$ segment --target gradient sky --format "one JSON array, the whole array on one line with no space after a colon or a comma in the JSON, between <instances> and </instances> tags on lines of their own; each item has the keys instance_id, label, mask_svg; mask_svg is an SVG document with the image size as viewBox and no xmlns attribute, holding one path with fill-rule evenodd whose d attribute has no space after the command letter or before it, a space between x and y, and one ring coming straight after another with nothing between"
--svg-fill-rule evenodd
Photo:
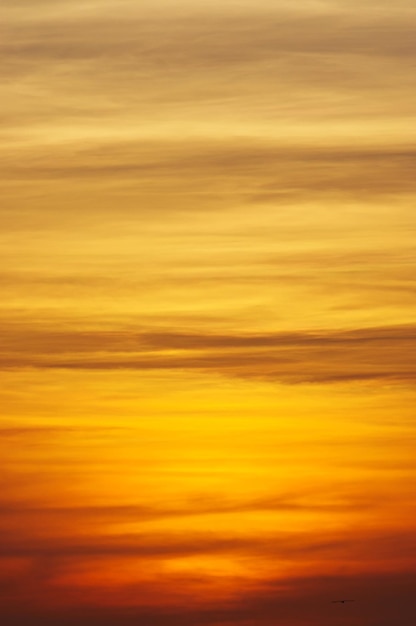
<instances>
[{"instance_id":1,"label":"gradient sky","mask_svg":"<svg viewBox=\"0 0 416 626\"><path fill-rule=\"evenodd\" d=\"M416 457L415 191L416 6L412 0L117 0L13 0L1 6L0 126L1 198L0 221L1 420L0 433L0 617L10 626L414 626L416 571ZM345 605L330 602L344 597L356 601Z\"/></svg>"}]
</instances>

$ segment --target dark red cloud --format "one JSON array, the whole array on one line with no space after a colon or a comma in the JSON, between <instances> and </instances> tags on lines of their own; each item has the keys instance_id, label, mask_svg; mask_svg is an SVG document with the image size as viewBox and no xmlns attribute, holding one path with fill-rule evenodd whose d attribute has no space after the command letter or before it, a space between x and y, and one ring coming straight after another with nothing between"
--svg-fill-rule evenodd
<instances>
[{"instance_id":1,"label":"dark red cloud","mask_svg":"<svg viewBox=\"0 0 416 626\"><path fill-rule=\"evenodd\" d=\"M31 609L23 606L4 610L3 615L8 626L22 626L29 623L35 626L135 626L140 623L149 626L272 626L276 625L289 626L414 626L416 615L414 600L414 589L416 582L416 574L413 570L399 573L380 574L376 572L354 575L313 576L295 579L285 586L280 579L271 579L262 585L254 585L236 593L232 599L205 603L199 598L190 598L184 606L167 605L161 601L161 607L130 607L118 608L92 606L87 603L81 608ZM340 598L354 599L350 604L333 604L332 600ZM140 586L135 593L140 597Z\"/></svg>"}]
</instances>

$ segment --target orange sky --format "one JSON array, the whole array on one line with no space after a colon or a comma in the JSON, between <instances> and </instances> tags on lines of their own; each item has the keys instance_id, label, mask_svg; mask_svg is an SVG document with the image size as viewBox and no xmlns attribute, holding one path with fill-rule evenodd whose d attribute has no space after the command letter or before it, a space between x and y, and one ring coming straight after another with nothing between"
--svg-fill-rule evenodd
<instances>
[{"instance_id":1,"label":"orange sky","mask_svg":"<svg viewBox=\"0 0 416 626\"><path fill-rule=\"evenodd\" d=\"M414 626L415 548L415 277L414 79L416 11L413 2L372 0L212 0L209 4L198 0L16 0L1 8L1 99L0 318L2 331L0 457L0 614L6 626L134 626ZM354 603L332 604L345 597Z\"/></svg>"}]
</instances>

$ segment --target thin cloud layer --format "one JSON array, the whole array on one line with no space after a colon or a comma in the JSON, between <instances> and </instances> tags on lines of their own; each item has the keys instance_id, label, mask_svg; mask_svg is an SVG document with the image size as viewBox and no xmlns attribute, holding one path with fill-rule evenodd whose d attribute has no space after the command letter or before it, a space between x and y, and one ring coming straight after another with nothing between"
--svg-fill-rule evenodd
<instances>
[{"instance_id":1,"label":"thin cloud layer","mask_svg":"<svg viewBox=\"0 0 416 626\"><path fill-rule=\"evenodd\" d=\"M128 123L127 135L140 137L150 130L141 124L138 115L168 126L173 113L176 125L185 118L203 130L203 119L211 123L220 114L233 128L235 118L249 129L262 117L276 125L277 137L290 119L296 134L297 124L330 118L337 120L364 116L367 124L373 117L412 114L409 104L411 69L414 56L413 13L400 8L387 13L370 9L331 11L331 5L323 5L319 12L305 4L301 10L282 5L260 4L256 13L250 2L246 13L241 5L239 14L216 5L202 12L192 3L173 9L165 2L151 8L127 2L115 16L112 4L101 3L63 12L55 9L51 15L44 13L44 20L27 12L9 21L2 47L6 88L6 124L15 128L19 139L21 125L38 127L43 141L42 126L53 123L58 135L65 136L64 120L73 128L66 137L76 138L74 119L82 124L80 140L84 144L94 127L96 137L122 128L124 118ZM31 106L19 96L23 91L30 100ZM380 100L379 96L387 91L390 97ZM214 122L210 124L210 134L214 133ZM386 74L386 62L392 70ZM221 124L221 134L227 128Z\"/></svg>"},{"instance_id":2,"label":"thin cloud layer","mask_svg":"<svg viewBox=\"0 0 416 626\"><path fill-rule=\"evenodd\" d=\"M349 331L312 333L282 333L250 336L182 333L178 332L44 332L19 330L6 339L1 366L5 368L46 368L92 370L129 369L136 370L214 370L226 376L258 377L280 382L299 383L320 382L377 381L382 380L399 383L411 383L415 378L416 330L413 326L372 328Z\"/></svg>"},{"instance_id":3,"label":"thin cloud layer","mask_svg":"<svg viewBox=\"0 0 416 626\"><path fill-rule=\"evenodd\" d=\"M314 197L360 197L404 196L415 192L413 172L414 152L409 149L392 148L383 152L379 150L324 149L320 150L283 148L271 145L255 146L251 144L214 146L181 145L168 143L152 144L130 142L126 144L108 144L92 151L70 149L64 152L51 148L44 152L43 158L30 152L17 162L5 164L4 171L10 182L54 182L67 185L69 181L95 182L105 179L107 185L122 180L126 182L133 180L136 187L141 184L150 189L161 186L185 189L189 180L193 180L192 187L201 189L208 184L219 194L227 188L243 183L240 196L246 204L273 200L282 205L298 200L310 200ZM164 212L177 212L178 207L166 204ZM144 207L136 210L138 215L147 211Z\"/></svg>"}]
</instances>

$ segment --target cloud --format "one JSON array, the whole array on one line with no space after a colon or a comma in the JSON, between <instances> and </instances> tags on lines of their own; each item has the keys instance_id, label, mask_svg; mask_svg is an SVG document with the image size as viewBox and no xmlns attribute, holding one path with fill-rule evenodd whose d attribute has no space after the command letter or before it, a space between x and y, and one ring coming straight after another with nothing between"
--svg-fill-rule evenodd
<instances>
[{"instance_id":1,"label":"cloud","mask_svg":"<svg viewBox=\"0 0 416 626\"><path fill-rule=\"evenodd\" d=\"M136 524L152 521L182 518L196 518L206 516L238 515L248 513L280 513L285 512L344 513L361 511L375 507L377 503L363 500L351 495L333 497L330 493L326 498L318 494L318 501L314 501L309 497L305 498L305 494L277 495L270 494L269 496L249 499L229 498L193 498L184 502L168 504L113 505L55 506L48 504L42 506L37 503L32 503L27 499L23 502L4 499L0 503L0 519L4 522L13 518L41 516L45 524L59 527L64 521L84 519L97 524L132 521ZM40 434L44 429L14 428L14 436L26 437ZM1 436L10 437L8 432L0 431Z\"/></svg>"},{"instance_id":2,"label":"cloud","mask_svg":"<svg viewBox=\"0 0 416 626\"><path fill-rule=\"evenodd\" d=\"M415 617L414 602L412 592L415 582L415 574L412 570L402 572L380 573L375 572L306 576L283 583L280 578L271 578L264 583L251 583L242 579L235 581L238 586L231 598L204 600L203 596L183 598L182 603L168 602L163 593L159 594L159 606L100 607L98 597L95 605L84 601L84 608L57 608L47 611L22 605L13 612L9 610L5 613L10 619L7 624L19 625L30 619L31 623L51 626L66 625L110 625L115 623L128 626L141 622L153 626L192 626L222 624L247 626L254 623L266 625L283 620L288 624L296 626L331 626L335 623L348 625L352 622L358 626L378 625L389 626L397 620L404 626L412 626ZM345 605L334 605L331 600L345 597L354 599L353 603ZM140 596L141 588L136 586L136 597ZM178 587L178 600L181 595ZM149 589L145 590L150 598Z\"/></svg>"},{"instance_id":3,"label":"cloud","mask_svg":"<svg viewBox=\"0 0 416 626\"><path fill-rule=\"evenodd\" d=\"M110 182L134 180L137 187L140 182L150 188L176 186L190 193L208 182L214 192L244 180L244 187L239 193L236 188L236 198L246 198L250 202L274 199L279 205L297 197L311 200L312 194L328 196L332 194L367 197L388 194L399 195L415 191L413 172L414 150L397 147L381 149L334 148L282 147L272 143L214 142L199 142L136 142L103 144L99 149L48 149L44 154L28 155L18 162L11 161L4 166L5 175L11 180L56 181L74 180L81 181L105 180L105 186ZM177 206L166 205L165 211L177 210Z\"/></svg>"},{"instance_id":4,"label":"cloud","mask_svg":"<svg viewBox=\"0 0 416 626\"><path fill-rule=\"evenodd\" d=\"M227 12L227 6L211 3L208 9L195 8L194 3L171 7L165 2L138 9L135 3L127 2L115 13L111 3L90 4L87 9L55 10L50 17L47 11L30 14L19 12L18 19L9 23L1 48L3 78L9 82L5 127L23 128L21 124L67 122L72 126L72 138L78 121L84 119L91 129L101 117L101 134L116 124L121 128L122 116L128 121L130 133L145 131L139 119L153 120L157 124L167 117L206 120L219 114L226 120L237 116L241 121L258 118L261 111L273 124L279 112L283 123L293 116L303 123L312 118L341 117L360 112L375 117L382 111L398 116L399 109L411 112L405 97L410 94L411 60L415 54L413 13L403 9L387 13L371 10L332 10L331 4L324 5L320 11L306 3L294 9L281 4L271 8L269 3L248 4L249 10ZM392 101L377 102L375 94L388 92ZM16 84L27 95L24 101L12 89ZM202 101L210 106L208 110L197 107Z\"/></svg>"},{"instance_id":5,"label":"cloud","mask_svg":"<svg viewBox=\"0 0 416 626\"><path fill-rule=\"evenodd\" d=\"M90 4L89 10L73 5L69 11L56 10L49 20L46 12L44 20L19 13L19 20L10 36L4 43L4 52L25 58L31 62L40 57L44 59L109 59L115 64L121 57L126 63L138 60L142 66L148 63L158 66L161 59L167 67L178 64L183 68L197 66L239 64L273 58L282 53L366 54L408 56L416 52L412 30L414 14L403 7L390 7L389 12L365 10L358 11L328 4L319 10L306 4L295 8L282 4L272 7L260 3L245 10L241 4L239 12L228 11L226 5L213 4L208 8L196 7L189 3L181 8L177 3L173 9L167 2L153 4L153 8L144 4L138 9L134 2L125 2L123 12L114 13L114 5L101 3L101 7Z\"/></svg>"},{"instance_id":6,"label":"cloud","mask_svg":"<svg viewBox=\"0 0 416 626\"><path fill-rule=\"evenodd\" d=\"M72 514L58 534L52 519L45 518L43 526L51 529L51 536L28 533L27 527L20 525L3 532L5 540L1 548L0 560L24 558L33 561L35 567L38 559L65 567L74 562L84 563L99 558L111 565L111 559L167 561L205 555L212 557L225 556L232 559L246 558L258 560L260 570L270 571L272 562L291 563L293 572L316 566L316 571L336 571L338 562L344 563L345 569L354 569L359 573L371 571L389 571L392 567L399 571L412 565L412 555L415 541L412 531L391 528L383 529L376 528L361 529L355 524L346 530L342 529L323 533L319 530L299 531L270 531L259 535L252 531L240 528L231 534L221 530L220 525L210 531L198 532L190 528L179 532L171 531L167 533L154 530L126 534L106 533L102 527L89 527L84 511L80 508L79 521L84 520L83 530L78 535L71 535L71 529L75 526ZM295 574L287 574L287 583L291 582ZM280 584L286 579L282 573L279 577ZM239 519L239 511L235 509L235 520ZM33 509L34 521L36 513Z\"/></svg>"},{"instance_id":7,"label":"cloud","mask_svg":"<svg viewBox=\"0 0 416 626\"><path fill-rule=\"evenodd\" d=\"M227 210L231 206L254 207L266 201L280 208L300 201L352 199L361 203L371 198L412 195L415 190L410 132L413 100L414 15L401 4L384 13L371 3L295 3L221 3L165 2L125 2L116 11L112 2L64 3L14 3L7 13L1 47L3 98L0 159L4 178L2 229L13 228L14 223L33 232L53 223L62 225L80 214L84 223L109 219L107 215L137 217Z\"/></svg>"},{"instance_id":8,"label":"cloud","mask_svg":"<svg viewBox=\"0 0 416 626\"><path fill-rule=\"evenodd\" d=\"M232 377L254 378L287 383L331 383L355 381L384 381L390 383L411 383L415 376L415 358L416 330L412 325L349 330L310 332L287 332L260 334L232 334L146 331L129 329L116 331L53 331L25 328L9 333L0 362L2 369L17 368L96 370L188 370L213 371Z\"/></svg>"}]
</instances>

